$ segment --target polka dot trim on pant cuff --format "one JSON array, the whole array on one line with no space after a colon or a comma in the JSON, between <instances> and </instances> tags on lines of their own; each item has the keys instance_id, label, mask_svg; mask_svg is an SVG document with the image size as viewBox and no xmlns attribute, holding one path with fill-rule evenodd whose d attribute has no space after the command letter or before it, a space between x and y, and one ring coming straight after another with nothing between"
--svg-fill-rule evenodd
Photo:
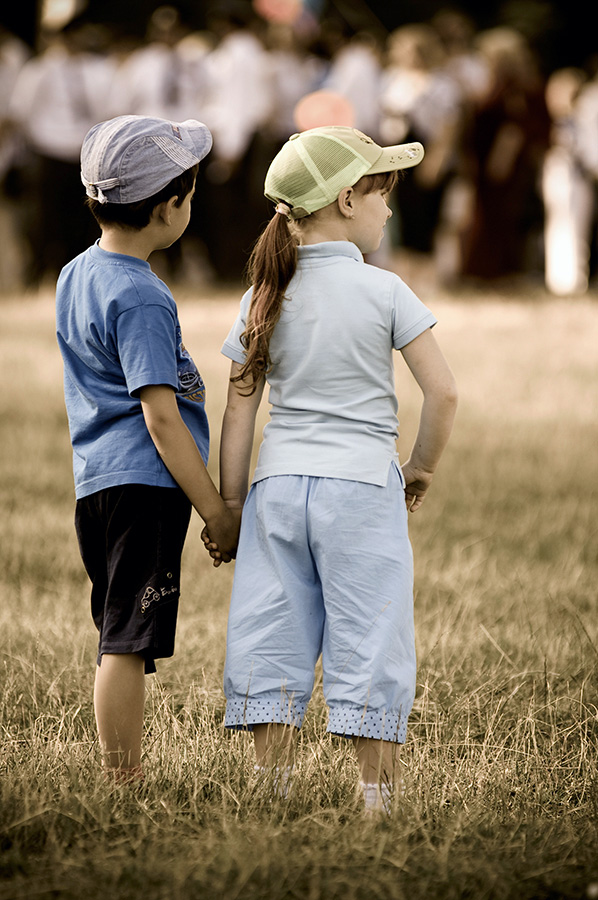
<instances>
[{"instance_id":1,"label":"polka dot trim on pant cuff","mask_svg":"<svg viewBox=\"0 0 598 900\"><path fill-rule=\"evenodd\" d=\"M228 699L226 708L225 721L225 727L240 730L253 730L254 724L271 723L286 724L301 728L308 702L295 700L291 697L278 697L258 699L244 697Z\"/></svg>"},{"instance_id":2,"label":"polka dot trim on pant cuff","mask_svg":"<svg viewBox=\"0 0 598 900\"><path fill-rule=\"evenodd\" d=\"M380 739L400 743L404 743L406 739L407 717L400 713L393 713L383 710L368 710L346 707L336 707L330 710L328 726L327 730L334 734L345 736L357 736L374 739Z\"/></svg>"}]
</instances>

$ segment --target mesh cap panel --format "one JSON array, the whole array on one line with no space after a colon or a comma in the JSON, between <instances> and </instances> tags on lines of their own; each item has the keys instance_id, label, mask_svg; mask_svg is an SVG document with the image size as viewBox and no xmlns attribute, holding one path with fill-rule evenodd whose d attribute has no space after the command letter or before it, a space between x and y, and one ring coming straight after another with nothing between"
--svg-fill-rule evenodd
<instances>
[{"instance_id":1,"label":"mesh cap panel","mask_svg":"<svg viewBox=\"0 0 598 900\"><path fill-rule=\"evenodd\" d=\"M348 126L324 126L292 135L273 160L267 173L264 189L265 195L274 202L284 201L291 207L290 218L301 218L326 206L337 198L343 188L352 186L371 170L378 172L391 171L416 165L423 156L423 147L418 142L382 148L366 135Z\"/></svg>"},{"instance_id":2,"label":"mesh cap panel","mask_svg":"<svg viewBox=\"0 0 598 900\"><path fill-rule=\"evenodd\" d=\"M270 168L265 183L265 194L274 201L285 200L293 206L295 217L308 214L327 205L337 197L343 187L354 184L368 168L368 164L358 157L350 148L324 137L312 135L300 145L298 141L291 140L283 147L276 158L277 165Z\"/></svg>"},{"instance_id":3,"label":"mesh cap panel","mask_svg":"<svg viewBox=\"0 0 598 900\"><path fill-rule=\"evenodd\" d=\"M288 194L292 197L311 192L317 187L317 181L308 170L302 160L293 153L293 158L290 160L291 164L285 170L282 177L272 179L272 185L279 185L279 189Z\"/></svg>"},{"instance_id":4,"label":"mesh cap panel","mask_svg":"<svg viewBox=\"0 0 598 900\"><path fill-rule=\"evenodd\" d=\"M354 152L344 146L325 137L315 135L305 142L305 146L312 160L325 181L336 178L342 171L355 163L356 159Z\"/></svg>"}]
</instances>

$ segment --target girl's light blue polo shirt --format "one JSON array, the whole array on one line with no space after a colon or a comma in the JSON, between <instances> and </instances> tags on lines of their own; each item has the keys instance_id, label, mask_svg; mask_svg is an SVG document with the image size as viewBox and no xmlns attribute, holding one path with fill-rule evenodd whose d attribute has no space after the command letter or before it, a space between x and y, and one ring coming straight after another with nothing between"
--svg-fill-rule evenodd
<instances>
[{"instance_id":1,"label":"girl's light blue polo shirt","mask_svg":"<svg viewBox=\"0 0 598 900\"><path fill-rule=\"evenodd\" d=\"M269 384L270 420L265 428L253 481L257 482L269 476L289 474L337 478L386 485L391 461L397 460L398 406L395 390L393 351L401 349L437 322L433 314L396 274L365 263L360 251L352 242L338 241L298 247L298 266L287 290L282 312L270 343L272 368L267 378ZM222 354L239 363L244 363L244 349L240 339L244 330L251 297L251 288L241 299L240 312L222 348Z\"/></svg>"}]
</instances>

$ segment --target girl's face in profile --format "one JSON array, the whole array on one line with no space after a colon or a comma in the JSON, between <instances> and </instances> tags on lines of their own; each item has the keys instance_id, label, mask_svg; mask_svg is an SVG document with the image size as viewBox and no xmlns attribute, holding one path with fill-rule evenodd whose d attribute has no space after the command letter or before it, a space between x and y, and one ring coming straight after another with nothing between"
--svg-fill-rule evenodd
<instances>
[{"instance_id":1,"label":"girl's face in profile","mask_svg":"<svg viewBox=\"0 0 598 900\"><path fill-rule=\"evenodd\" d=\"M372 253L378 249L382 241L385 224L392 214L391 209L387 206L388 193L378 190L368 193L354 192L352 197L355 217L352 221L352 239L363 254Z\"/></svg>"}]
</instances>

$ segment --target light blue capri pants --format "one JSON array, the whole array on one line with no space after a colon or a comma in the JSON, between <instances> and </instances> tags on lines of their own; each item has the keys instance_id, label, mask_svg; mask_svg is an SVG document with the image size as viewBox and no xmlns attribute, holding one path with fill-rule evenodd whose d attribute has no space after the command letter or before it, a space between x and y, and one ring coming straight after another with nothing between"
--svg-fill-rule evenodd
<instances>
[{"instance_id":1,"label":"light blue capri pants","mask_svg":"<svg viewBox=\"0 0 598 900\"><path fill-rule=\"evenodd\" d=\"M289 475L269 477L252 486L244 508L229 617L224 685L227 702L225 726L251 730L254 724L276 722L300 727L313 689L315 664L322 654L324 696L329 709L328 732L404 743L408 716L414 700L416 669L413 618L413 567L402 476L396 463L391 464L387 487L347 480Z\"/></svg>"}]
</instances>

